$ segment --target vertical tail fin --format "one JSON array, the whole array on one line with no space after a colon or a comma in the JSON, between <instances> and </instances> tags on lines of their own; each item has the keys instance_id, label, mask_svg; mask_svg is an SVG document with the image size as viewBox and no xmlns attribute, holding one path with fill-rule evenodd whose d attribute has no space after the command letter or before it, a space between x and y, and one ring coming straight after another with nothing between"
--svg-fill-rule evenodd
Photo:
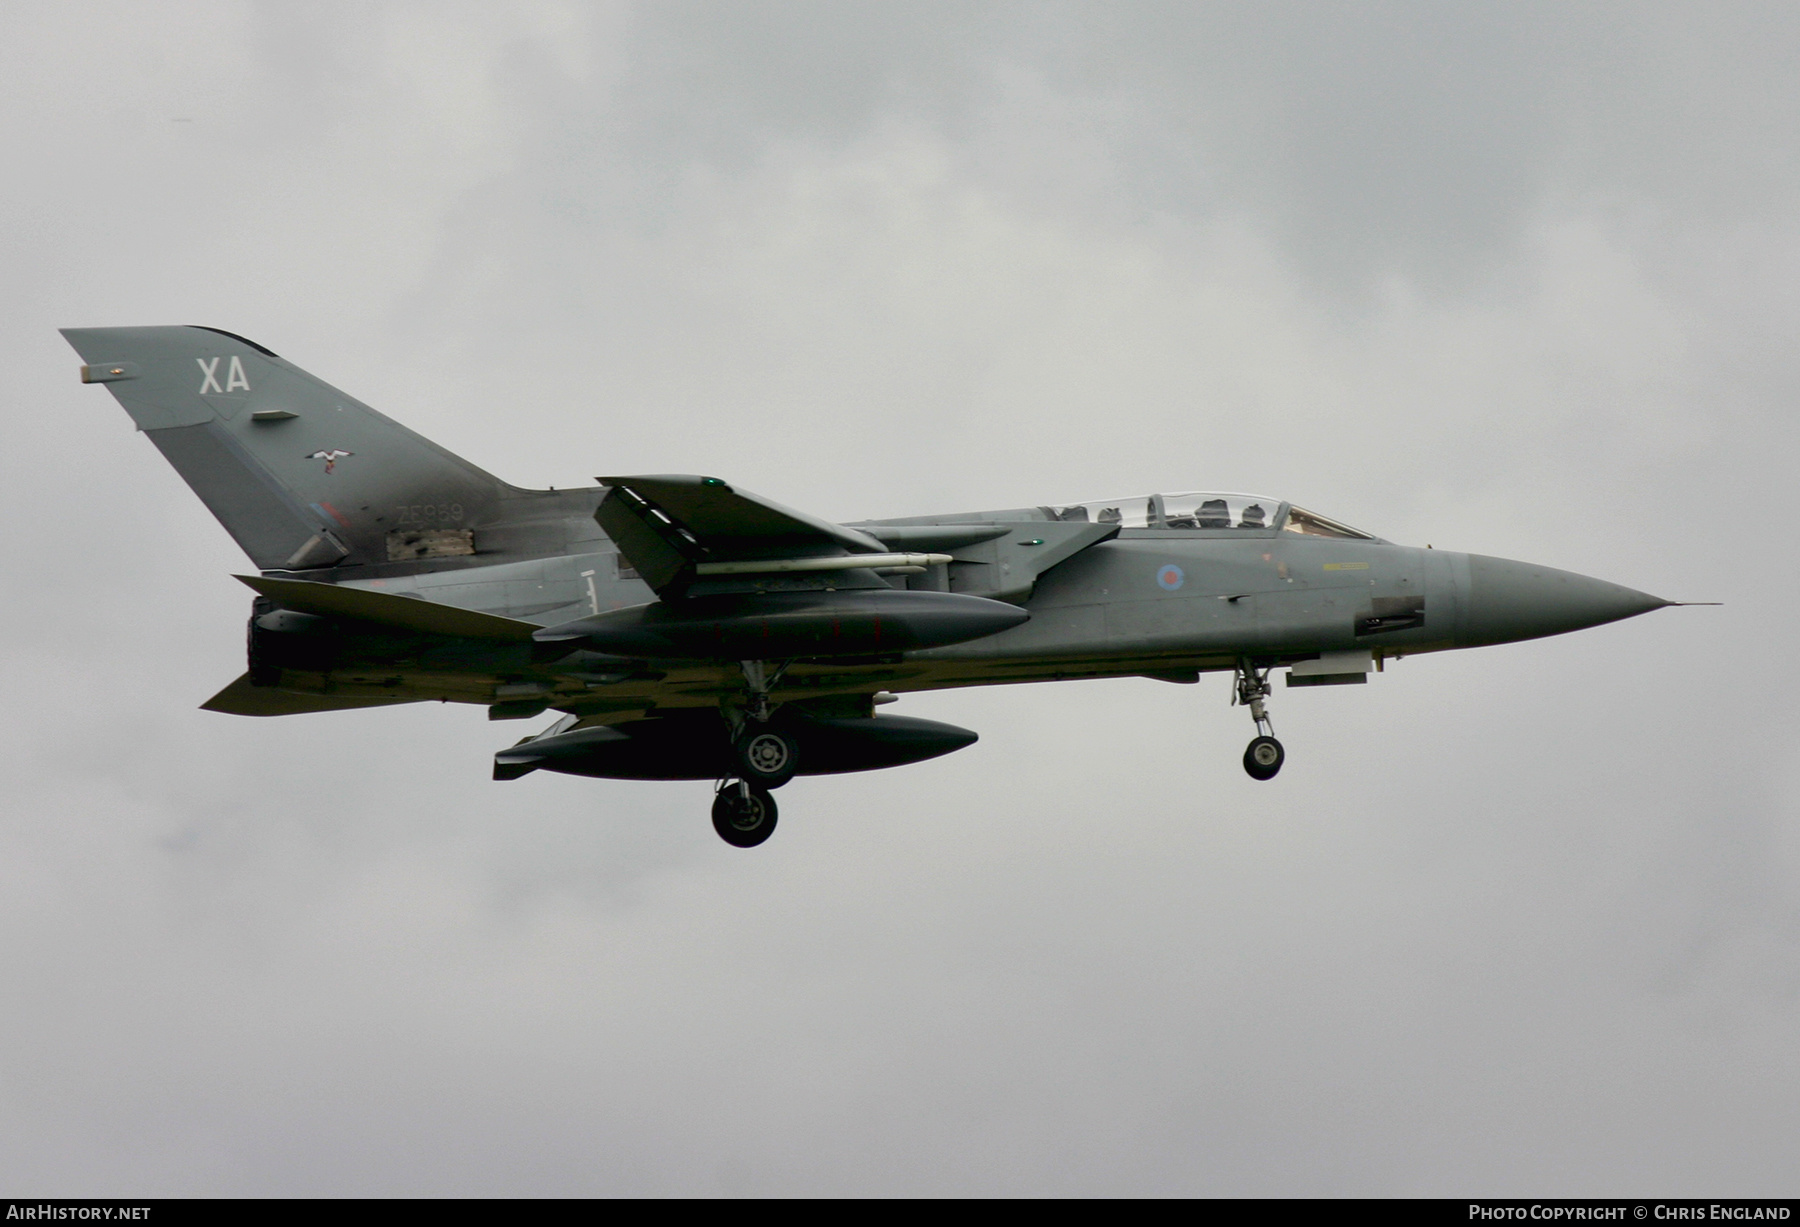
<instances>
[{"instance_id":1,"label":"vertical tail fin","mask_svg":"<svg viewBox=\"0 0 1800 1227\"><path fill-rule=\"evenodd\" d=\"M503 518L502 504L525 494L240 336L201 326L61 330L84 360L83 382L103 383L261 570L312 569L474 553L472 530Z\"/></svg>"}]
</instances>

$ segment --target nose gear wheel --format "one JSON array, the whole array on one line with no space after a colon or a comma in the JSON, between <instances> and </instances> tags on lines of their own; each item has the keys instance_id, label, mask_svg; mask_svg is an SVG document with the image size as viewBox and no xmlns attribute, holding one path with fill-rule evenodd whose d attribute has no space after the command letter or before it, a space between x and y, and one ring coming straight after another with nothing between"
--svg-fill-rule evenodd
<instances>
[{"instance_id":1,"label":"nose gear wheel","mask_svg":"<svg viewBox=\"0 0 1800 1227\"><path fill-rule=\"evenodd\" d=\"M1285 757L1284 749L1279 741L1270 736L1258 736L1249 744L1243 759L1244 768L1252 778L1260 781L1271 779L1279 772Z\"/></svg>"}]
</instances>

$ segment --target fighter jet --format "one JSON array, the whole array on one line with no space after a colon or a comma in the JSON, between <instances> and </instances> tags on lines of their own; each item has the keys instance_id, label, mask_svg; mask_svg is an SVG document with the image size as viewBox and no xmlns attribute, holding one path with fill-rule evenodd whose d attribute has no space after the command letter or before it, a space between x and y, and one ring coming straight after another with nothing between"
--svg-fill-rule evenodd
<instances>
[{"instance_id":1,"label":"fighter jet","mask_svg":"<svg viewBox=\"0 0 1800 1227\"><path fill-rule=\"evenodd\" d=\"M1479 555L1401 546L1276 497L1216 492L1163 493L839 524L783 506L714 475L600 476L592 489L538 490L510 486L239 335L206 327L64 329L87 383L103 383L254 563L246 672L203 705L213 712L267 717L436 700L483 705L493 721L558 715L548 727L495 754L493 779L515 780L537 770L606 778L714 781L713 826L734 847L761 845L778 822L773 791L795 776L865 771L923 761L973 744L974 731L876 711L908 691L1118 676L1193 683L1206 671L1228 672L1256 730L1242 760L1253 779L1273 780L1286 758L1270 719L1271 676L1284 669L1288 687L1366 683L1389 659L1562 634L1678 603L1570 572Z\"/></svg>"}]
</instances>

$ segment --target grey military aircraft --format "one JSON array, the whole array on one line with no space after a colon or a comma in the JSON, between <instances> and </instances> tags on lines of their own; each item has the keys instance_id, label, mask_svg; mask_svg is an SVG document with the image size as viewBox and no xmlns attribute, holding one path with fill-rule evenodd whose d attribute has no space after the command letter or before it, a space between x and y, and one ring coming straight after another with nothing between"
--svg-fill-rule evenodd
<instances>
[{"instance_id":1,"label":"grey military aircraft","mask_svg":"<svg viewBox=\"0 0 1800 1227\"><path fill-rule=\"evenodd\" d=\"M433 700L484 705L494 721L559 713L553 724L495 755L493 778L509 781L539 770L605 778L714 780L714 828L738 848L762 844L778 821L773 791L796 775L863 771L923 761L973 744L976 733L943 723L876 712L900 692L1127 675L1194 683L1203 671L1229 671L1256 730L1242 763L1255 780L1273 779L1285 761L1269 715L1272 673L1285 668L1289 687L1363 683L1392 658L1573 632L1677 603L1581 575L1499 558L1399 546L1279 498L1212 492L1171 493L838 524L785 507L714 476L603 476L592 489L534 490L508 485L241 336L207 327L64 329L83 361L82 381L103 384L254 562L247 671L203 705L214 712L267 717Z\"/></svg>"}]
</instances>

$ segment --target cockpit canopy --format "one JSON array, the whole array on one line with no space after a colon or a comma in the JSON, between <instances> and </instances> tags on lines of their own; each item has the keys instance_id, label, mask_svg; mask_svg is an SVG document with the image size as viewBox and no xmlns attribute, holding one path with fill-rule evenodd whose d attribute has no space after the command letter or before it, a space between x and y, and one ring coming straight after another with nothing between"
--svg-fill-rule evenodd
<instances>
[{"instance_id":1,"label":"cockpit canopy","mask_svg":"<svg viewBox=\"0 0 1800 1227\"><path fill-rule=\"evenodd\" d=\"M1317 537L1373 540L1372 535L1277 499L1239 493L1211 492L1182 492L1087 502L1049 509L1057 520L1119 524L1120 528L1175 530L1279 530Z\"/></svg>"}]
</instances>

